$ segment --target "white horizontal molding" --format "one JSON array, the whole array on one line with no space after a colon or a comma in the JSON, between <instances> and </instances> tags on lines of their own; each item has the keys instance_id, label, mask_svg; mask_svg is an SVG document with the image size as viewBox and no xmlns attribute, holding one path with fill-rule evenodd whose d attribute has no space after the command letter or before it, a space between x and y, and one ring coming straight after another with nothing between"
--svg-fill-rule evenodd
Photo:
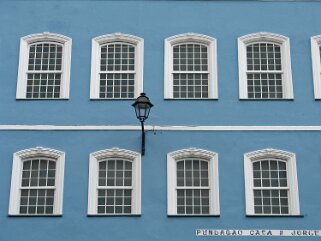
<instances>
[{"instance_id":1,"label":"white horizontal molding","mask_svg":"<svg viewBox=\"0 0 321 241\"><path fill-rule=\"evenodd\" d=\"M151 131L321 131L321 126L171 126L147 125L144 130ZM0 125L0 131L64 131L132 131L141 130L141 125L77 125Z\"/></svg>"}]
</instances>

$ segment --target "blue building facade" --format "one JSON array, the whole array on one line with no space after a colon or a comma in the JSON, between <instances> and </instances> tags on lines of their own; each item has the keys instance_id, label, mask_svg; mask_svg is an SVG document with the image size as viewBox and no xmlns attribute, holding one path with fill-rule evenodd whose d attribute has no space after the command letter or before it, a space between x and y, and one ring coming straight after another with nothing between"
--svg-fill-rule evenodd
<instances>
[{"instance_id":1,"label":"blue building facade","mask_svg":"<svg viewBox=\"0 0 321 241\"><path fill-rule=\"evenodd\" d=\"M320 61L319 42L321 15L321 3L317 1L151 1L0 1L0 67L2 88L0 88L0 191L0 219L1 225L0 240L20 241L57 240L74 241L97 240L129 241L136 240L200 240L212 238L219 240L273 239L292 240L311 240L313 233L291 237L240 236L204 237L195 235L198 229L232 230L321 230L321 193L319 188L321 181L321 116L319 96ZM123 211L108 213L105 202L103 214L99 210L99 197L104 196L106 202L108 194L99 194L99 171L111 169L98 163L106 159L106 164L121 167L123 183L112 190L116 201L116 189L121 192ZM141 129L131 105L140 92L146 92L154 106L146 123L146 154L140 155ZM33 95L28 99L28 83L35 87L36 74L44 74L48 83L50 73L61 82L60 97ZM117 69L102 70L102 48L106 46L106 56L122 44L126 43L127 69L120 73ZM31 45L42 46L42 56L48 41L55 46L55 69L30 69L31 58L35 67L37 57L31 57ZM107 75L119 74L126 76L127 98L99 96L109 87ZM199 74L207 89L200 91L203 97L183 95L183 76L193 76L194 84ZM55 190L53 210L38 212L30 209L31 190L36 190L36 202L39 207L41 192L45 192L44 198L49 206L50 190ZM55 186L49 186L51 160L56 163ZM193 47L193 69L182 69L188 62L188 47ZM32 170L38 177L38 186L20 184L23 179L33 179ZM274 89L264 96L263 81L272 83ZM135 67L130 67L130 46L135 47ZM178 44L179 69L175 69L175 48ZM130 169L131 188L126 189L125 180ZM242 97L241 74L245 75L245 93ZM46 185L40 185L41 171L45 170ZM249 59L260 59L257 65L250 69ZM179 170L183 173L184 185L178 185ZM63 63L59 64L59 49L63 45ZM207 57L195 57L203 46ZM175 97L174 80L178 81L179 97ZM27 199L26 211L21 210L23 196ZM192 175L193 185L186 184L188 175ZM198 196L200 201L205 201L204 208L195 202ZM180 197L183 201L183 211L178 210ZM125 212L126 194L131 198ZM207 180L207 184L196 184L195 180ZM195 65L207 65L207 69L197 69ZM97 72L93 71L95 57L97 61ZM179 160L184 162L184 169L179 169ZM94 57L95 43L100 52ZM240 67L242 61L247 63L244 70ZM132 79L135 83L134 89L130 89ZM104 174L106 184L110 174ZM100 87L104 78L105 90ZM277 92L280 79L282 89ZM272 53L273 63L267 56ZM42 57L40 66L46 65ZM259 91L255 90L259 78ZM204 171L200 166L207 162ZM197 64L195 59L201 59L201 64ZM199 172L196 176L188 171ZM99 86L95 92L94 82ZM242 42L245 50L242 56ZM192 201L188 204L189 194ZM260 57L253 57L259 52Z\"/></svg>"}]
</instances>

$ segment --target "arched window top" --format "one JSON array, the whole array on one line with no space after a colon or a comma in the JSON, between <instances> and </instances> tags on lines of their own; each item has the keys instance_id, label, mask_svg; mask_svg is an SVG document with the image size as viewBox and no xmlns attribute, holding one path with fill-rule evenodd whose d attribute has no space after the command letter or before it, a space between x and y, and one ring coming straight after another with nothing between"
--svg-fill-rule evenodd
<instances>
[{"instance_id":1,"label":"arched window top","mask_svg":"<svg viewBox=\"0 0 321 241\"><path fill-rule=\"evenodd\" d=\"M217 62L216 39L212 37L205 35L193 33L185 33L165 38L164 59L164 99L218 99L217 80ZM186 81L188 79L188 84Z\"/></svg>"},{"instance_id":2,"label":"arched window top","mask_svg":"<svg viewBox=\"0 0 321 241\"><path fill-rule=\"evenodd\" d=\"M246 35L239 37L239 41L241 41L245 43L246 45L248 44L252 44L258 42L270 42L280 44L282 44L289 41L289 38L285 36L278 34L266 32L257 32L259 33L254 33Z\"/></svg>"},{"instance_id":3,"label":"arched window top","mask_svg":"<svg viewBox=\"0 0 321 241\"><path fill-rule=\"evenodd\" d=\"M246 35L238 38L238 52L239 74L239 89L240 99L293 99L293 91L291 67L290 44L289 38L285 36L273 33L260 32Z\"/></svg>"},{"instance_id":4,"label":"arched window top","mask_svg":"<svg viewBox=\"0 0 321 241\"><path fill-rule=\"evenodd\" d=\"M67 42L71 42L72 41L69 37L59 34L47 32L44 32L42 33L31 34L20 38L28 44L31 44L37 42L57 42L63 44Z\"/></svg>"},{"instance_id":5,"label":"arched window top","mask_svg":"<svg viewBox=\"0 0 321 241\"><path fill-rule=\"evenodd\" d=\"M43 33L38 33L25 36L20 39L20 50L16 97L18 99L69 99L71 52L72 39L64 35L46 32Z\"/></svg>"},{"instance_id":6,"label":"arched window top","mask_svg":"<svg viewBox=\"0 0 321 241\"><path fill-rule=\"evenodd\" d=\"M141 212L141 165L140 154L129 150L115 148L98 151L90 154L89 167L88 203L88 215L139 215ZM114 194L111 198L117 199L122 196L123 202L116 207L104 201L110 193ZM115 176L115 173L121 173L121 176Z\"/></svg>"},{"instance_id":7,"label":"arched window top","mask_svg":"<svg viewBox=\"0 0 321 241\"><path fill-rule=\"evenodd\" d=\"M167 158L167 192L168 204L167 209L168 215L181 215L185 216L202 215L219 215L220 211L219 204L219 194L218 171L218 157L217 153L195 148L188 148L168 153ZM199 196L202 201L202 209L195 201L195 205L185 204L183 200L185 200L187 196L195 196Z\"/></svg>"},{"instance_id":8,"label":"arched window top","mask_svg":"<svg viewBox=\"0 0 321 241\"><path fill-rule=\"evenodd\" d=\"M120 33L114 33L112 34L108 34L96 37L92 39L92 52L91 75L90 98L93 99L133 99L139 95L139 93L143 92L143 83L144 41L142 38L132 35ZM120 83L118 77L120 73L122 77L121 85Z\"/></svg>"},{"instance_id":9,"label":"arched window top","mask_svg":"<svg viewBox=\"0 0 321 241\"><path fill-rule=\"evenodd\" d=\"M300 215L299 201L295 154L287 151L273 149L269 148L269 149L258 150L244 154L244 167L245 183L246 205L246 211L247 215L261 215L265 216L274 215ZM272 200L272 202L264 202L267 200Z\"/></svg>"},{"instance_id":10,"label":"arched window top","mask_svg":"<svg viewBox=\"0 0 321 241\"><path fill-rule=\"evenodd\" d=\"M144 41L142 38L132 35L120 33L115 33L111 34L108 34L99 36L94 38L93 41L94 41L101 45L113 42L123 42L135 45L137 45L144 42Z\"/></svg>"},{"instance_id":11,"label":"arched window top","mask_svg":"<svg viewBox=\"0 0 321 241\"><path fill-rule=\"evenodd\" d=\"M65 157L64 152L49 148L39 147L17 151L13 157L12 173L9 210L9 215L62 215L63 195L64 165ZM46 200L46 204L40 202L45 199Z\"/></svg>"},{"instance_id":12,"label":"arched window top","mask_svg":"<svg viewBox=\"0 0 321 241\"><path fill-rule=\"evenodd\" d=\"M53 149L41 147L35 147L37 148L32 148L19 151L13 154L17 157L21 159L27 159L40 156L50 158L56 160L61 157L64 156L64 152L63 152Z\"/></svg>"},{"instance_id":13,"label":"arched window top","mask_svg":"<svg viewBox=\"0 0 321 241\"><path fill-rule=\"evenodd\" d=\"M215 44L216 40L215 38L205 35L194 33L186 33L182 34L176 35L166 38L165 41L165 42L169 43L172 45L176 45L182 43L186 43L190 42L204 44L206 45Z\"/></svg>"},{"instance_id":14,"label":"arched window top","mask_svg":"<svg viewBox=\"0 0 321 241\"><path fill-rule=\"evenodd\" d=\"M122 158L133 161L134 160L140 157L140 155L139 153L124 149L120 149L115 147L111 149L109 149L101 150L90 154L91 156L97 160L104 160L110 158Z\"/></svg>"},{"instance_id":15,"label":"arched window top","mask_svg":"<svg viewBox=\"0 0 321 241\"><path fill-rule=\"evenodd\" d=\"M194 148L187 148L189 149L184 149L168 153L168 156L176 161L186 158L198 158L206 160L210 160L217 156L217 153L205 150Z\"/></svg>"},{"instance_id":16,"label":"arched window top","mask_svg":"<svg viewBox=\"0 0 321 241\"><path fill-rule=\"evenodd\" d=\"M295 157L295 154L293 153L281 150L271 149L273 148L269 148L267 149L259 150L247 153L244 156L250 160L252 162L258 161L263 159L270 158L281 160L288 161Z\"/></svg>"}]
</instances>

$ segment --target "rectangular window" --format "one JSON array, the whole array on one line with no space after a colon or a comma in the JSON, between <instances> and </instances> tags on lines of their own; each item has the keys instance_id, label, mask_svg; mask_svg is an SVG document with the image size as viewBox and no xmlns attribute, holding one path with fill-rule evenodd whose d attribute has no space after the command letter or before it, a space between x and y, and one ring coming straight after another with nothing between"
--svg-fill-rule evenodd
<instances>
[{"instance_id":1,"label":"rectangular window","mask_svg":"<svg viewBox=\"0 0 321 241\"><path fill-rule=\"evenodd\" d=\"M35 159L31 160L24 161L23 166L21 186L20 205L20 214L53 214L54 201L55 185L56 165L55 161L40 159Z\"/></svg>"},{"instance_id":2,"label":"rectangular window","mask_svg":"<svg viewBox=\"0 0 321 241\"><path fill-rule=\"evenodd\" d=\"M254 210L256 214L289 214L288 195L289 188L287 178L286 163L282 161L274 160L261 160L253 163L254 193Z\"/></svg>"},{"instance_id":3,"label":"rectangular window","mask_svg":"<svg viewBox=\"0 0 321 241\"><path fill-rule=\"evenodd\" d=\"M120 98L124 99L129 98L134 98L135 96L135 46L125 43L112 43L101 46L100 71L99 70L100 81L100 85L99 98L110 98L114 99Z\"/></svg>"},{"instance_id":4,"label":"rectangular window","mask_svg":"<svg viewBox=\"0 0 321 241\"><path fill-rule=\"evenodd\" d=\"M180 44L173 47L173 98L208 98L208 78L209 74L208 67L208 52L207 46L199 44Z\"/></svg>"},{"instance_id":5,"label":"rectangular window","mask_svg":"<svg viewBox=\"0 0 321 241\"><path fill-rule=\"evenodd\" d=\"M281 49L279 45L271 43L257 43L246 46L247 54L247 76L248 94L248 98L263 99L283 98L282 74L281 53Z\"/></svg>"},{"instance_id":6,"label":"rectangular window","mask_svg":"<svg viewBox=\"0 0 321 241\"><path fill-rule=\"evenodd\" d=\"M98 191L98 198L97 202L98 206L98 214L132 214L131 206L132 208L132 164L130 161L120 160L108 160L99 162L99 168Z\"/></svg>"},{"instance_id":7,"label":"rectangular window","mask_svg":"<svg viewBox=\"0 0 321 241\"><path fill-rule=\"evenodd\" d=\"M209 190L208 161L194 160L183 160L177 162L177 214L209 214Z\"/></svg>"},{"instance_id":8,"label":"rectangular window","mask_svg":"<svg viewBox=\"0 0 321 241\"><path fill-rule=\"evenodd\" d=\"M62 49L63 49L61 45L52 43L38 43L30 45L29 50L29 58L27 74L27 87L26 98L60 98L60 89L62 70L62 60L63 56Z\"/></svg>"}]
</instances>

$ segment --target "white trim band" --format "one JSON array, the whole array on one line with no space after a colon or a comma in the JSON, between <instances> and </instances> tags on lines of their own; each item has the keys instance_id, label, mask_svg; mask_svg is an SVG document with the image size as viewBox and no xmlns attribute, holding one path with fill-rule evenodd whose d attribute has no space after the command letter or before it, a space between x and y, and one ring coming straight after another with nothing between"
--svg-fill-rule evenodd
<instances>
[{"instance_id":1,"label":"white trim band","mask_svg":"<svg viewBox=\"0 0 321 241\"><path fill-rule=\"evenodd\" d=\"M321 126L167 126L149 125L145 126L145 130L150 131L321 131ZM132 131L141 130L141 126L125 125L74 125L0 125L0 131L59 131Z\"/></svg>"}]
</instances>

